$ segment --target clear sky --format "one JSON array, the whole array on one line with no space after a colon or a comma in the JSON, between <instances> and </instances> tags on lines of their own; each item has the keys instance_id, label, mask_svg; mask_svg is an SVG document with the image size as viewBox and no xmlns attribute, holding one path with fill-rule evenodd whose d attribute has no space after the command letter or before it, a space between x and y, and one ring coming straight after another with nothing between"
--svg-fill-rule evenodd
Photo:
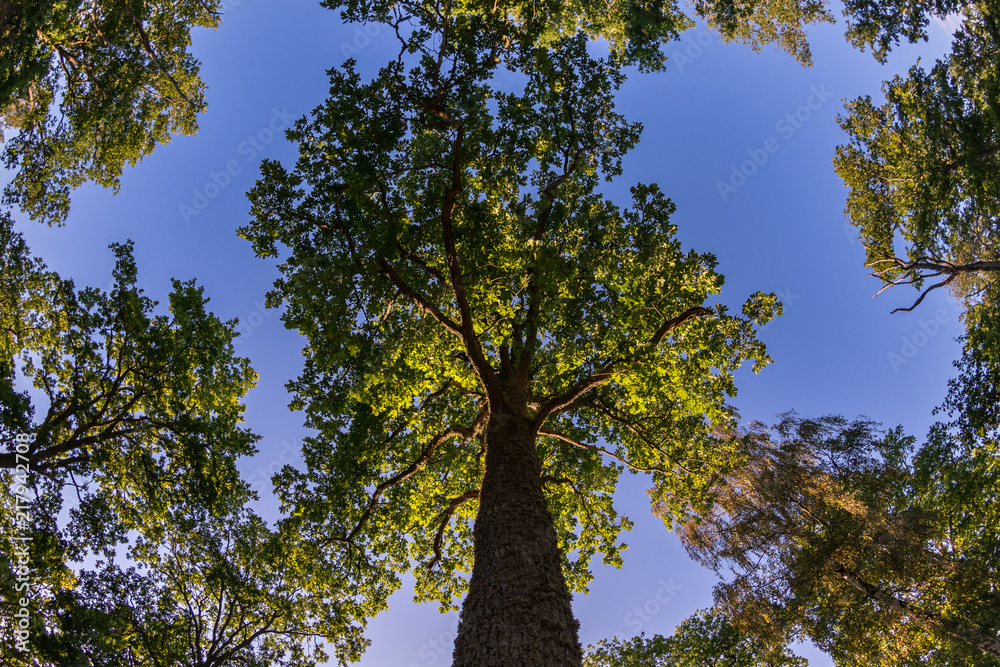
<instances>
[{"instance_id":1,"label":"clear sky","mask_svg":"<svg viewBox=\"0 0 1000 667\"><path fill-rule=\"evenodd\" d=\"M925 436L958 352L959 310L943 291L934 292L915 313L889 314L894 307L910 304L916 293L898 288L872 300L880 285L862 267L864 252L841 213L847 192L832 169L831 156L844 138L835 121L844 100L867 94L880 97L880 81L908 68L922 55L927 63L946 51L950 34L932 22L928 44L898 47L885 67L845 43L843 21L811 30L815 67L804 68L784 54L724 44L701 27L686 33L665 73L631 76L619 95L619 110L646 126L641 143L625 161L625 174L605 191L623 205L633 182L656 182L676 203L679 235L686 247L715 253L727 281L721 300L737 308L754 291L777 292L786 314L762 333L774 362L759 375L741 371L736 402L744 418L772 422L777 413L865 415ZM247 397L247 424L262 437L259 455L242 466L264 498L257 510L274 519L269 477L282 462L296 463L303 415L288 411L284 383L298 374L304 338L283 328L276 312L263 309L263 296L277 274L271 261L258 260L233 230L249 219L245 193L254 183L262 157L294 162L295 150L281 131L328 95L326 71L352 54L369 73L395 54L389 31L346 26L315 0L229 0L220 30L196 32L194 52L201 60L210 104L197 137L179 137L124 175L120 195L92 186L77 192L68 225L57 230L22 221L19 225L35 254L79 285L107 286L113 262L108 243L133 238L141 283L149 296L165 302L170 278L196 278L206 289L214 312L225 319L239 318L244 333L236 349L251 360L261 382ZM636 522L621 571L597 565L590 596L577 596L574 604L584 644L614 635L670 633L679 621L710 603L716 576L691 562L677 541L650 512L642 477L625 477L618 493L619 506ZM457 615L439 616L435 605L414 605L406 588L392 598L392 608L369 624L373 646L360 664L366 667L424 667L449 664ZM809 646L800 651L819 667L832 664Z\"/></svg>"}]
</instances>

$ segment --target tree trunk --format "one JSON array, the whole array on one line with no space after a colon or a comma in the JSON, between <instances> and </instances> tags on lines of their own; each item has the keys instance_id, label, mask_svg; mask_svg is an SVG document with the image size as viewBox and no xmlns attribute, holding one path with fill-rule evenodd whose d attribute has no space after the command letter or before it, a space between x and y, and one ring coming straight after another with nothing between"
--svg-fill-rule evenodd
<instances>
[{"instance_id":1,"label":"tree trunk","mask_svg":"<svg viewBox=\"0 0 1000 667\"><path fill-rule=\"evenodd\" d=\"M578 622L573 618L570 594L561 569L561 559L553 523L542 489L540 464L535 444L536 430L530 420L501 409L491 414L486 430L486 462L478 513L474 528L474 566L468 594L463 604L452 667L581 667L582 653L578 638Z\"/></svg>"},{"instance_id":2,"label":"tree trunk","mask_svg":"<svg viewBox=\"0 0 1000 667\"><path fill-rule=\"evenodd\" d=\"M938 614L921 610L864 580L856 573L837 563L833 564L833 569L846 582L872 600L883 604L900 614L912 620L931 634L964 642L996 657L1000 657L1000 641L997 637L980 632L974 629L963 627L957 623Z\"/></svg>"}]
</instances>

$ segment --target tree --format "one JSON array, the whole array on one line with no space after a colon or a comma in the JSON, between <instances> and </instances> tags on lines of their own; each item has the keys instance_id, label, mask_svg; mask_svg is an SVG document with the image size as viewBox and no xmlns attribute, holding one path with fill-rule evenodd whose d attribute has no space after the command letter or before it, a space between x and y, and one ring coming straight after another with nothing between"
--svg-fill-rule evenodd
<instances>
[{"instance_id":1,"label":"tree","mask_svg":"<svg viewBox=\"0 0 1000 667\"><path fill-rule=\"evenodd\" d=\"M26 591L14 585L17 568L4 567L1 627L6 638L25 638L24 644L6 640L0 648L3 664L12 667L74 665L117 667L144 665L193 665L199 667L224 667L236 664L252 667L314 667L327 661L327 647L332 648L341 666L358 659L367 642L362 635L367 613L363 603L346 588L347 572L317 591L295 543L273 530L243 506L255 498L245 487L226 498L224 503L210 506L193 498L174 505L166 518L101 544L77 520L60 527L47 512L58 507L57 489L44 481L33 486L40 491L31 509L36 525L5 530L4 542L14 535L30 536L29 578L33 585ZM4 514L5 528L13 528L15 512ZM15 562L10 549L4 549L8 567ZM12 628L23 616L29 624ZM27 600L28 614L19 613Z\"/></svg>"},{"instance_id":2,"label":"tree","mask_svg":"<svg viewBox=\"0 0 1000 667\"><path fill-rule=\"evenodd\" d=\"M911 284L922 291L913 306L896 310L912 310L934 289L951 285L971 303L977 301L1000 268L1000 244L996 233L1000 202L1000 185L995 176L1000 166L1000 71L994 55L1000 47L1000 34L994 2L969 2L965 7L965 20L954 41L951 54L926 71L918 63L906 77L897 76L883 87L887 102L877 106L870 97L859 98L847 106L848 114L839 120L852 141L838 148L834 162L838 172L850 189L846 211L867 250L867 266L887 285Z\"/></svg>"},{"instance_id":3,"label":"tree","mask_svg":"<svg viewBox=\"0 0 1000 667\"><path fill-rule=\"evenodd\" d=\"M300 546L243 507L256 498L236 472L237 458L254 453L257 436L242 427L242 397L257 379L246 360L234 356L235 322L222 322L206 310L207 299L193 282L174 282L169 315L154 314L155 304L136 287L137 271L129 243L112 246L117 259L112 290L78 289L33 258L7 215L0 230L0 346L3 374L0 394L0 481L18 492L1 494L3 535L0 541L0 626L5 638L0 650L3 665L194 665L205 667L232 665L310 667L326 659L323 642L328 642L342 664L359 658L365 643L361 633L368 610L344 582L363 582L366 575L335 568L316 576ZM26 630L28 641L17 643L14 630ZM31 382L33 390L20 390L18 382Z\"/></svg>"},{"instance_id":4,"label":"tree","mask_svg":"<svg viewBox=\"0 0 1000 667\"><path fill-rule=\"evenodd\" d=\"M31 642L45 664L83 664L105 667L132 665L195 665L199 667L224 667L237 664L249 667L314 667L327 661L324 641L330 643L341 666L358 659L367 642L362 635L364 617L352 596L344 591L333 599L308 591L295 565L295 547L241 505L252 498L237 495L228 505L229 510L219 516L191 504L181 508L184 514L153 539L141 541L130 548L131 565L124 567L112 563L79 572L79 586L63 591L51 601L55 629L42 629Z\"/></svg>"},{"instance_id":5,"label":"tree","mask_svg":"<svg viewBox=\"0 0 1000 667\"><path fill-rule=\"evenodd\" d=\"M971 307L966 315L968 330L964 337L962 357L954 363L959 374L949 382L948 396L937 413L948 416L934 426L916 461L916 470L924 493L923 502L939 509L948 519L948 539L965 561L978 564L978 570L991 573L989 579L978 582L984 603L981 608L965 612L978 623L996 625L995 617L999 605L996 575L997 555L1000 551L1000 521L994 491L1000 484L1000 416L998 412L997 382L1000 377L1000 339L997 334L1000 314L995 306L997 285L993 283L988 286L982 303Z\"/></svg>"},{"instance_id":6,"label":"tree","mask_svg":"<svg viewBox=\"0 0 1000 667\"><path fill-rule=\"evenodd\" d=\"M300 158L293 170L269 160L251 196L253 221L240 231L263 257L285 254L269 305L286 304L284 322L306 335L305 370L290 386L316 435L303 442L306 470L284 469L276 479L289 517L285 528L333 559L360 561L384 575L376 602L398 585L398 574L416 565L417 597L450 607L465 590L454 665L580 665L582 657L568 593L585 590L593 554L619 564L618 533L627 523L612 507L611 495L623 467L651 474L655 495L695 495L711 481L726 458L725 442L713 437L714 427L733 418L725 398L735 393L732 372L750 357L758 370L769 360L753 332L778 310L773 296L752 295L740 317L706 301L723 286L712 255L682 251L669 220L674 205L653 185L634 187L632 208L623 211L596 193L599 176L617 176L622 154L637 141L639 129L614 112L613 95L624 77L613 63L590 56L584 33L533 42L548 26L511 24L502 13L461 14L446 5L397 7L400 17L385 17L400 39L400 56L364 83L351 62L331 73L331 98L288 133L299 144ZM501 64L524 89L513 93L492 80Z\"/></svg>"},{"instance_id":7,"label":"tree","mask_svg":"<svg viewBox=\"0 0 1000 667\"><path fill-rule=\"evenodd\" d=\"M927 40L926 30L931 18L944 19L972 3L968 0L845 0L843 13L848 17L847 40L858 49L870 48L874 57L881 63L885 63L889 52L903 37L910 43Z\"/></svg>"},{"instance_id":8,"label":"tree","mask_svg":"<svg viewBox=\"0 0 1000 667\"><path fill-rule=\"evenodd\" d=\"M3 150L4 165L16 173L4 192L7 202L19 205L35 219L61 224L69 213L70 190L91 181L117 190L124 166L135 164L174 134L194 134L197 114L205 110L204 84L199 77L199 65L189 52L192 27L218 27L220 0L160 0L152 3L133 0L97 0L93 2L44 0L0 2L0 128L14 131Z\"/></svg>"},{"instance_id":9,"label":"tree","mask_svg":"<svg viewBox=\"0 0 1000 667\"><path fill-rule=\"evenodd\" d=\"M807 662L782 648L775 651L759 642L752 636L744 635L719 612L710 610L695 614L681 623L670 637L656 635L647 639L644 634L629 640L605 640L589 648L583 667L701 667L706 664L715 667L806 667Z\"/></svg>"},{"instance_id":10,"label":"tree","mask_svg":"<svg viewBox=\"0 0 1000 667\"><path fill-rule=\"evenodd\" d=\"M980 520L992 518L992 512L971 512L955 499L992 504L991 491L973 487L973 476L961 473L963 457L934 438L913 456L913 441L899 430L883 431L869 419L849 422L838 416L809 420L786 414L772 432L759 426L745 434L746 458L716 488L716 506L688 520L678 533L692 557L717 570L727 565L734 575L716 588L716 600L740 629L778 648L791 639L810 638L840 665L873 664L905 666L931 664L955 666L1000 664L1000 598L997 587L998 559L990 544L995 542L996 526Z\"/></svg>"},{"instance_id":11,"label":"tree","mask_svg":"<svg viewBox=\"0 0 1000 667\"><path fill-rule=\"evenodd\" d=\"M94 502L113 505L123 512L130 501L140 499L153 505L127 511L133 523L150 519L146 514L190 493L220 496L236 478L235 459L254 453L257 436L241 427L243 407L239 401L257 379L247 360L234 356L235 322L221 322L205 309L207 300L194 282L175 281L169 304L171 316L151 314L156 305L136 287L137 271L129 243L112 245L116 257L115 284L109 293L89 287L78 291L71 281L61 279L30 254L8 215L0 229L0 250L3 269L0 333L4 381L3 423L0 427L0 468L15 470L19 465L60 484L70 484L79 489L95 485ZM27 391L16 390L17 373L43 397L39 411ZM15 451L18 433L34 436L27 452Z\"/></svg>"},{"instance_id":12,"label":"tree","mask_svg":"<svg viewBox=\"0 0 1000 667\"><path fill-rule=\"evenodd\" d=\"M697 0L694 5L697 17L705 20L709 29L717 30L724 42L743 42L759 53L764 45L775 43L778 49L786 52L805 65L812 65L812 57L807 38L806 29L808 24L824 22L833 23L834 19L826 0L797 0L790 2L779 0Z\"/></svg>"},{"instance_id":13,"label":"tree","mask_svg":"<svg viewBox=\"0 0 1000 667\"><path fill-rule=\"evenodd\" d=\"M0 380L0 473L7 488L19 487L34 497L27 512L12 494L4 494L3 584L5 619L21 597L13 572L25 545L14 537L30 533L28 556L42 598L73 585L68 562L81 559L90 549L100 551L120 542L128 531L152 529L184 501L199 499L211 504L241 489L235 466L237 457L253 453L257 436L240 427L242 416L241 398L256 378L246 361L233 356L234 323L223 323L205 310L206 299L194 284L175 282L170 304L172 317L151 314L155 304L136 289L136 269L129 244L112 246L116 254L115 285L109 294L93 288L79 290L32 257L9 216L0 217ZM60 527L58 517L67 508L71 521ZM19 381L31 385L31 390L17 388ZM66 508L66 495L74 501Z\"/></svg>"}]
</instances>

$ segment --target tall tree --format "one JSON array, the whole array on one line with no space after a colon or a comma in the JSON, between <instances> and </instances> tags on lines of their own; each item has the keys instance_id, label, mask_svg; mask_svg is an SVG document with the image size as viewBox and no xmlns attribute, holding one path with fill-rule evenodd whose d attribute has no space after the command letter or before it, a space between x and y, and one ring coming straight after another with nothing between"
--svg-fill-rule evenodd
<instances>
[{"instance_id":1,"label":"tall tree","mask_svg":"<svg viewBox=\"0 0 1000 667\"><path fill-rule=\"evenodd\" d=\"M192 28L218 26L221 0L96 0L92 2L45 0L0 1L0 129L10 133L3 151L4 165L17 173L4 192L7 202L17 204L37 220L60 223L68 216L71 190L88 181L117 189L124 166L135 164L174 134L193 134L197 127L196 116L206 108L198 61L189 52Z\"/></svg>"},{"instance_id":2,"label":"tall tree","mask_svg":"<svg viewBox=\"0 0 1000 667\"><path fill-rule=\"evenodd\" d=\"M181 664L218 667L236 664L310 667L326 659L322 642L329 642L341 663L357 659L365 643L361 633L368 610L345 582L360 584L368 573L347 572L342 566L316 574L298 542L273 530L243 507L255 498L235 471L238 458L255 452L256 436L242 427L242 397L257 379L245 359L234 357L235 322L222 322L206 310L206 299L194 284L175 282L168 315L155 313L155 304L136 287L137 272L129 243L112 246L117 259L112 290L76 289L33 257L6 215L0 228L0 478L6 491L0 498L0 663L14 667L87 664L104 667Z\"/></svg>"},{"instance_id":3,"label":"tall tree","mask_svg":"<svg viewBox=\"0 0 1000 667\"><path fill-rule=\"evenodd\" d=\"M239 494L227 499L227 510L216 514L190 502L174 508L175 516L161 531L130 546L128 564L109 562L77 571L75 587L65 589L46 602L51 613L45 623L37 622L30 643L35 659L46 665L85 664L100 667L151 665L195 665L199 667L314 667L328 662L327 650L332 649L339 665L358 660L366 642L361 633L366 616L345 587L334 598L308 588L309 578L296 568L295 545L240 505L252 498ZM39 664L16 661L17 655L8 655L5 665Z\"/></svg>"},{"instance_id":4,"label":"tall tree","mask_svg":"<svg viewBox=\"0 0 1000 667\"><path fill-rule=\"evenodd\" d=\"M937 437L913 455L913 441L898 430L882 431L872 421L826 417L811 421L787 414L773 432L759 426L745 435L746 463L735 467L715 489L717 502L712 511L695 513L679 532L690 554L713 569L732 568L733 576L716 588L716 600L741 629L777 647L792 639L810 638L840 665L874 664L900 666L931 664L955 666L1000 664L1000 591L997 576L1000 566L993 545L997 531L992 510L976 510L958 500L989 506L993 504L991 487L984 488L949 455L960 453Z\"/></svg>"},{"instance_id":5,"label":"tall tree","mask_svg":"<svg viewBox=\"0 0 1000 667\"><path fill-rule=\"evenodd\" d=\"M393 8L401 15L388 19L400 40L400 57L364 83L351 61L331 74L331 97L289 133L299 143L300 159L292 170L267 160L251 196L253 221L240 231L263 257L288 252L269 304L286 303L285 323L306 335L305 370L290 386L316 435L304 442L305 471L286 468L276 480L290 514L287 530L326 549L332 559L365 559L385 577L380 597L398 584L398 574L416 564L417 598L450 606L467 588L454 655L454 665L580 665L582 658L569 592L585 590L592 555L620 563L618 533L626 522L612 507L611 496L623 467L651 475L655 496L696 494L712 480L727 453L712 429L733 417L725 398L735 393L732 372L750 357L758 369L769 361L753 330L777 310L774 296L754 295L735 317L721 304L705 307L723 285L712 255L682 251L669 218L675 207L654 185L633 187L633 207L623 211L596 193L599 178L619 175L622 154L638 140L639 128L614 112L613 95L624 77L616 66L590 56L584 33L535 40L548 26L512 25L504 12L463 14L444 6Z\"/></svg>"},{"instance_id":6,"label":"tall tree","mask_svg":"<svg viewBox=\"0 0 1000 667\"><path fill-rule=\"evenodd\" d=\"M1000 67L994 54L1000 49L1000 16L994 2L971 2L964 8L965 22L955 36L950 55L938 61L929 71L916 64L906 77L898 76L884 85L885 103L877 104L868 96L851 102L840 122L852 142L837 149L836 169L850 189L846 211L867 250L867 265L888 285L911 284L922 291L914 304L897 310L913 310L933 289L950 286L972 303L980 298L1000 267L1000 239L997 234L1000 211L1000 181L995 177L1000 167Z\"/></svg>"},{"instance_id":7,"label":"tall tree","mask_svg":"<svg viewBox=\"0 0 1000 667\"><path fill-rule=\"evenodd\" d=\"M701 667L705 665L716 667L806 667L807 662L783 647L774 648L740 632L724 615L714 610L696 613L678 625L673 635L666 637L657 634L648 639L643 635L627 640L605 640L589 648L584 663L584 667Z\"/></svg>"},{"instance_id":8,"label":"tall tree","mask_svg":"<svg viewBox=\"0 0 1000 667\"><path fill-rule=\"evenodd\" d=\"M0 289L0 349L3 368L3 419L0 425L0 468L14 470L20 463L41 476L79 487L92 486L103 502L126 504L137 497L164 504L187 493L225 494L227 484L236 479L235 459L254 453L257 436L241 427L243 407L239 401L257 379L247 360L234 356L235 322L223 322L207 311L203 291L192 282L175 281L169 304L170 315L152 313L156 304L136 287L137 271L129 243L112 245L116 257L115 284L109 292L91 288L80 289L45 268L41 260L32 257L8 215L0 218L0 260L4 269ZM15 451L19 432L33 435L26 453ZM16 390L17 377L30 384L40 400L32 402L29 390Z\"/></svg>"},{"instance_id":9,"label":"tall tree","mask_svg":"<svg viewBox=\"0 0 1000 667\"><path fill-rule=\"evenodd\" d=\"M34 497L30 512L18 510L15 496L4 493L3 580L5 619L21 597L13 572L26 544L15 539L20 532L31 531L30 562L38 574L39 586L52 594L73 583L67 562L81 558L87 549L115 543L130 530L141 530L164 521L179 502L196 497L211 503L240 488L234 461L253 452L256 436L240 427L242 416L241 398L256 379L246 361L233 356L234 323L222 323L204 309L206 300L195 284L175 282L170 316L152 314L155 304L136 288L136 269L129 244L113 246L116 255L115 284L110 294L93 288L78 289L32 257L9 216L1 216L0 227L0 472L7 487L15 481ZM71 508L69 524L59 524L58 516Z\"/></svg>"}]
</instances>

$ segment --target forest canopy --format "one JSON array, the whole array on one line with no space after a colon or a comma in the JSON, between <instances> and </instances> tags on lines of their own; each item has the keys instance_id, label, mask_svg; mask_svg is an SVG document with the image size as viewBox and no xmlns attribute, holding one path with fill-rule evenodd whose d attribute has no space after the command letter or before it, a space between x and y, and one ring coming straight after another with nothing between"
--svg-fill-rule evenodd
<instances>
[{"instance_id":1,"label":"forest canopy","mask_svg":"<svg viewBox=\"0 0 1000 667\"><path fill-rule=\"evenodd\" d=\"M276 27L301 6L233 13L233 36L263 29L295 57L261 67L260 42L226 56L231 5L201 1L0 2L0 121L7 178L0 223L0 473L7 487L0 544L0 662L13 665L230 665L306 667L357 662L391 644L371 621L410 591L423 616L460 610L453 647L435 648L431 660L466 666L805 665L804 641L837 665L991 665L1000 661L996 544L997 328L994 235L998 208L997 8L982 0L849 0L842 7L815 0L571 3L319 2L371 39L348 60L305 19L285 34ZM774 81L749 82L761 49L784 51L783 63L827 67L810 43L843 13L843 42L888 73L881 92L852 88L827 143L845 191L847 223L864 245L863 265L890 295L916 289L893 323L932 303L953 303L964 325L951 377L879 373L848 339L874 311L854 306L853 283L827 266L847 255L813 230L780 228L790 206L833 218L822 169L789 143L754 183L767 201L766 215L749 194L713 203L692 183L742 129L707 116L686 127L671 120L679 109L706 99L753 122ZM294 89L302 115L245 181L182 233L161 228L159 187L184 186L170 142L211 118L207 81L227 92L227 118L182 145L199 152L251 117L234 104ZM653 620L638 637L606 623L597 642L585 599L613 568L686 567L678 557L629 562L625 537L650 511L716 583L711 608ZM720 80L670 70L673 54L695 25L732 45ZM81 227L110 244L111 280L104 289L88 286L56 242ZM253 488L243 472L288 432L286 403L302 440L265 489ZM94 219L93 184L117 191L133 178L146 197L132 220ZM945 54L900 67L892 49L928 39L934 20L958 24ZM785 323L773 276L827 295L823 307ZM896 392L907 405L904 425L837 413L841 405L889 405ZM287 336L239 323L248 303L279 311ZM864 323L864 344L877 350L903 326L874 318ZM806 192L772 184L794 162ZM717 95L752 84L759 90L735 108ZM145 281L149 265L200 280ZM683 145L709 128L715 138L694 154ZM840 359L852 383L830 382L831 359ZM761 381L750 373L778 371L789 388ZM846 71L862 56L840 50Z\"/></svg>"}]
</instances>

